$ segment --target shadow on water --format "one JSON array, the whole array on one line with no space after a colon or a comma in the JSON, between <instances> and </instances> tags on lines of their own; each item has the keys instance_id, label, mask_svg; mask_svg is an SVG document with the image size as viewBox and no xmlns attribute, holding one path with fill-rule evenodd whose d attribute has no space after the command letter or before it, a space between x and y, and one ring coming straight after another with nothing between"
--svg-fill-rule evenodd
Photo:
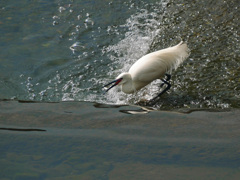
<instances>
[{"instance_id":1,"label":"shadow on water","mask_svg":"<svg viewBox=\"0 0 240 180\"><path fill-rule=\"evenodd\" d=\"M26 132L35 131L45 131L47 130L41 129L34 129L30 128L32 129L20 128L1 128L0 126L0 130L4 130L13 131L28 131Z\"/></svg>"}]
</instances>

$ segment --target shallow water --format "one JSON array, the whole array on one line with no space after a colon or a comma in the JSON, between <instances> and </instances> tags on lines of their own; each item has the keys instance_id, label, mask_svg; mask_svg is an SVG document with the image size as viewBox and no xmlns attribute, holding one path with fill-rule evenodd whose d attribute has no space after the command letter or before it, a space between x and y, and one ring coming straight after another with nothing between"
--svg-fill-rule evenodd
<instances>
[{"instance_id":1,"label":"shallow water","mask_svg":"<svg viewBox=\"0 0 240 180\"><path fill-rule=\"evenodd\" d=\"M188 43L191 50L191 55L185 63L172 73L171 90L160 99L154 106L160 109L172 110L182 108L210 108L214 109L239 108L240 89L239 60L239 1L182 1L176 2L169 0L156 1L152 0L138 1L53 1L41 1L35 2L10 0L2 2L0 6L1 19L0 20L1 31L0 44L1 48L0 61L0 99L36 100L47 101L64 101L68 100L79 101L91 101L110 104L134 104L143 99L151 99L159 90L158 80L136 94L127 96L116 89L106 95L102 95L102 86L109 81L114 79L118 74L129 69L134 62L143 55L149 52L176 44L182 39Z\"/></svg>"},{"instance_id":2,"label":"shallow water","mask_svg":"<svg viewBox=\"0 0 240 180\"><path fill-rule=\"evenodd\" d=\"M240 122L237 118L240 114L239 110L228 112L195 112L188 114L150 110L135 106L115 106L96 103L78 102L44 103L7 101L0 101L0 156L1 178L10 179L157 179L161 178L166 179L239 179L240 157L239 159L240 138L239 134Z\"/></svg>"},{"instance_id":3,"label":"shallow water","mask_svg":"<svg viewBox=\"0 0 240 180\"><path fill-rule=\"evenodd\" d=\"M239 42L239 1L211 1L135 0L113 0L92 1L84 0L23 1L10 0L0 2L0 138L0 177L8 179L157 179L206 179L239 179L239 109L240 105ZM149 52L177 44L181 39L187 42L191 50L191 55L176 71L172 72L171 90L162 96L156 104L150 105L145 102L159 92L159 81L153 83L134 95L125 95L116 88L103 96L102 86L113 79L120 73L127 70L138 58ZM129 104L143 104L145 107L127 106ZM61 103L43 103L47 101ZM155 109L168 111L153 111Z\"/></svg>"}]
</instances>

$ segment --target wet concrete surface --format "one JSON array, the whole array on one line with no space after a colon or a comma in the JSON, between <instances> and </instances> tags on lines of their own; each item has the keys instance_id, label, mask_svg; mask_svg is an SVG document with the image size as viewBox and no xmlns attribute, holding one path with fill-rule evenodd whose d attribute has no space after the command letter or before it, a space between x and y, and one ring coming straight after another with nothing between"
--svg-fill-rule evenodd
<instances>
[{"instance_id":1,"label":"wet concrete surface","mask_svg":"<svg viewBox=\"0 0 240 180\"><path fill-rule=\"evenodd\" d=\"M1 138L0 147L1 157L0 164L1 170L0 175L6 179L80 179L158 179L164 177L163 179L217 179L238 179L240 175L239 171L240 165L240 129L239 110L232 110L225 112L217 112L195 111L191 113L185 113L162 111L156 111L151 109L134 106L107 105L88 102L66 102L52 103L34 102L0 101L0 134Z\"/></svg>"}]
</instances>

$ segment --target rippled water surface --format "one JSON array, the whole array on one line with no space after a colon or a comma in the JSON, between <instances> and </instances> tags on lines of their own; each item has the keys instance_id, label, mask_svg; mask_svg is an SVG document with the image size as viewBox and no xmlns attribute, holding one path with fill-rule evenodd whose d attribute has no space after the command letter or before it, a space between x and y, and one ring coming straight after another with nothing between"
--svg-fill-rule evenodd
<instances>
[{"instance_id":1,"label":"rippled water surface","mask_svg":"<svg viewBox=\"0 0 240 180\"><path fill-rule=\"evenodd\" d=\"M1 169L0 174L1 179L17 180L36 179L40 180L69 179L96 179L109 180L122 179L126 180L139 179L159 179L176 180L180 179L213 180L217 179L226 180L238 180L240 176L240 158L239 154L240 142L239 129L240 129L239 110L235 110L227 112L194 112L190 114L162 111L151 111L150 109L131 106L108 105L104 104L85 102L36 103L28 103L13 101L0 101L0 165Z\"/></svg>"},{"instance_id":2,"label":"rippled water surface","mask_svg":"<svg viewBox=\"0 0 240 180\"><path fill-rule=\"evenodd\" d=\"M51 1L22 1L11 0L0 2L0 30L1 34L0 41L1 50L0 57L0 99L38 100L45 101L92 101L101 103L122 104L135 104L145 99L149 99L159 92L159 81L154 82L134 95L126 95L116 89L103 96L102 86L113 79L120 73L128 70L131 65L139 58L149 52L177 44L181 39L187 42L191 51L191 55L177 70L172 73L171 90L163 96L154 106L161 109L198 108L213 108L220 109L240 107L240 74L239 45L239 4L238 0L222 1L213 0L209 1L195 1L151 0L139 1L135 0L129 1L120 0L114 1L107 0L101 1L89 1L85 0L73 1L63 1L59 0Z\"/></svg>"},{"instance_id":3,"label":"rippled water surface","mask_svg":"<svg viewBox=\"0 0 240 180\"><path fill-rule=\"evenodd\" d=\"M0 177L7 179L149 179L222 179L239 179L240 124L239 120L240 96L239 17L239 0L177 0L51 0L1 0L0 5L0 167ZM113 80L120 73L126 71L140 57L150 52L177 44L182 40L187 42L192 54L176 71L172 72L171 89L154 104L148 104L147 100L155 96L160 90L160 81L155 81L134 95L126 95L116 88L103 95L102 86ZM150 106L123 106L122 105L137 104ZM155 108L169 111L154 111ZM230 109L230 112L218 112Z\"/></svg>"}]
</instances>

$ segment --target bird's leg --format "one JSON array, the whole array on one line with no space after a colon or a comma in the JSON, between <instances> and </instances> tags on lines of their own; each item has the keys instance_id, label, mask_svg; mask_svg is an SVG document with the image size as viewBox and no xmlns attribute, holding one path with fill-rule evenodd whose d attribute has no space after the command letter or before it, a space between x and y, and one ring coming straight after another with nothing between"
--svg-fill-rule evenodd
<instances>
[{"instance_id":1,"label":"bird's leg","mask_svg":"<svg viewBox=\"0 0 240 180\"><path fill-rule=\"evenodd\" d=\"M163 79L160 80L164 81L162 82L168 86L163 90L163 91L159 93L156 97L159 97L163 94L168 90L171 88L171 84L167 81ZM155 98L154 97L154 99L155 99Z\"/></svg>"},{"instance_id":2,"label":"bird's leg","mask_svg":"<svg viewBox=\"0 0 240 180\"><path fill-rule=\"evenodd\" d=\"M160 80L164 82L162 83L167 85L167 86L164 90L160 92L157 96L150 100L150 102L154 102L154 101L168 90L171 88L171 84L167 81L163 79ZM169 78L168 78L169 80L171 79ZM162 86L162 85L161 84L161 86Z\"/></svg>"},{"instance_id":3,"label":"bird's leg","mask_svg":"<svg viewBox=\"0 0 240 180\"><path fill-rule=\"evenodd\" d=\"M169 81L171 79L171 75L166 73L167 74L165 74L167 78L166 79L165 81ZM160 86L161 89L165 83L163 82ZM162 79L161 78L161 80L162 80Z\"/></svg>"},{"instance_id":4,"label":"bird's leg","mask_svg":"<svg viewBox=\"0 0 240 180\"><path fill-rule=\"evenodd\" d=\"M166 81L169 81L171 79L171 75L166 73L165 76L166 74L167 78Z\"/></svg>"}]
</instances>

